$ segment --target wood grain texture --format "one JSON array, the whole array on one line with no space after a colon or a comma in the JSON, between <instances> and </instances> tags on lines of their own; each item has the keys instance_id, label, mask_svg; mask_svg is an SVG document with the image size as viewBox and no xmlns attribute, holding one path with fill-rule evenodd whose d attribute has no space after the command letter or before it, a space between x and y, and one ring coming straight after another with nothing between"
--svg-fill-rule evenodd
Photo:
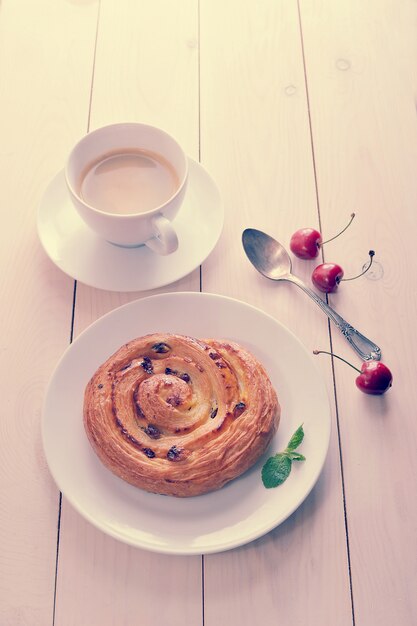
<instances>
[{"instance_id":1,"label":"wood grain texture","mask_svg":"<svg viewBox=\"0 0 417 626\"><path fill-rule=\"evenodd\" d=\"M328 344L327 320L294 286L270 282L255 272L244 255L241 243L242 229L254 226L269 233L287 246L291 233L300 226L318 226L318 218L300 35L296 3L280 2L217 2L201 1L201 162L210 169L218 182L225 200L226 216L225 232L219 246L203 266L203 289L231 295L255 305L271 314L297 334L309 349ZM256 542L228 553L205 556L205 625L250 626L256 621L266 626L333 623L335 614L339 625L348 626L352 622L337 431L334 426L329 455L322 476L310 496L291 518L274 531ZM294 272L308 280L309 263L294 262ZM331 393L332 380L329 362L319 362ZM271 346L278 354L280 346Z\"/></svg>"},{"instance_id":2,"label":"wood grain texture","mask_svg":"<svg viewBox=\"0 0 417 626\"><path fill-rule=\"evenodd\" d=\"M198 159L198 3L194 0L167 2L138 3L132 0L116 3L111 0L101 1L90 125L91 129L107 124L122 121L139 121L159 126L174 135L192 158ZM202 566L200 557L177 557L156 554L129 547L104 535L82 519L64 500L62 512L60 549L55 626L66 626L78 624L99 624L103 626L152 626L156 623L178 626L185 624L199 625L202 620ZM151 293L110 293L77 284L75 336L97 318L120 305ZM180 281L152 292L199 290L200 278L198 269Z\"/></svg>"},{"instance_id":3,"label":"wood grain texture","mask_svg":"<svg viewBox=\"0 0 417 626\"><path fill-rule=\"evenodd\" d=\"M416 432L414 416L417 394L413 380L417 289L414 235L417 194L417 39L417 3L412 0L265 0L255 3L244 0L157 0L145 3L134 0L1 0L0 5L0 167L3 227L0 231L1 300L0 389L3 410L0 425L0 469L2 497L0 507L0 624L7 626L137 626L224 626L291 626L333 624L340 626L406 626L417 622L417 602L413 587L417 576ZM36 236L36 210L45 187L62 165L72 144L89 129L119 121L141 121L159 126L176 136L190 156L201 161L219 184L226 208L225 229L217 247L202 267L202 289L242 299L273 315L299 337L308 350L330 347L360 367L358 359L336 330L331 332L324 316L296 287L267 281L250 266L241 247L241 231L249 225L266 231L286 245L295 228L321 225L325 237L336 233L356 210L356 220L342 238L325 247L324 259L341 263L348 277L361 269L370 248L377 250L373 274L342 286L329 300L344 317L382 346L383 358L394 373L394 386L384 398L367 397L356 390L354 372L340 364L317 356L331 399L333 427L329 455L317 485L297 511L274 531L247 546L205 558L164 556L133 549L94 529L63 500L60 518L58 491L50 476L42 450L40 428L41 407L49 377L69 341L74 284L47 259ZM199 270L176 283L148 293L110 293L77 284L74 337L108 310L152 292L200 290ZM293 271L308 282L315 263L294 260ZM54 592L58 521L60 535L55 615Z\"/></svg>"},{"instance_id":4,"label":"wood grain texture","mask_svg":"<svg viewBox=\"0 0 417 626\"><path fill-rule=\"evenodd\" d=\"M415 34L417 7L415 2L372 1L364 4L356 0L336 3L326 0L311 2L301 0L301 9L323 231L329 233L336 232L352 210L357 212L356 220L345 234L325 248L325 260L338 262L344 267L346 276L355 274L365 261L370 247L376 250L376 280L366 278L343 284L331 300L335 307L381 346L384 362L393 370L394 386L383 398L366 397L356 390L354 372L339 363L335 364L346 493L356 626L366 626L370 623L408 625L417 621L417 600L414 590L417 571L417 508L415 496L417 473L415 411L417 393L412 381L413 361L417 343L414 329L417 315L415 236L417 191L417 125L415 104L417 92L417 42ZM360 366L357 359L340 337L334 335L334 351Z\"/></svg>"},{"instance_id":5,"label":"wood grain texture","mask_svg":"<svg viewBox=\"0 0 417 626\"><path fill-rule=\"evenodd\" d=\"M0 164L2 198L0 242L1 290L0 393L2 400L2 416L0 426L0 473L1 477L0 548L2 565L0 573L0 623L5 626L39 625L52 623L58 512L58 492L47 469L41 445L40 419L42 402L48 380L57 361L69 341L73 290L73 281L55 268L43 252L36 233L36 212L44 189L53 175L62 167L67 151L80 132L84 132L88 105L97 11L97 3L82 7L63 2L41 0L35 3L5 0L0 5L0 133L1 137Z\"/></svg>"}]
</instances>

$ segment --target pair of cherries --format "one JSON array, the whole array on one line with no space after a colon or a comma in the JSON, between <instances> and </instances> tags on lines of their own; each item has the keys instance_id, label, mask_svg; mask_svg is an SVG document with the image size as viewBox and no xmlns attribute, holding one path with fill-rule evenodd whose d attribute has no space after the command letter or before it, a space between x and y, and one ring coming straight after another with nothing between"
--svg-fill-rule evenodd
<instances>
[{"instance_id":1,"label":"pair of cherries","mask_svg":"<svg viewBox=\"0 0 417 626\"><path fill-rule=\"evenodd\" d=\"M303 228L296 231L292 236L290 242L290 248L294 255L302 259L313 259L317 257L322 246L327 243L335 239L345 231L350 225L355 217L355 213L351 213L351 218L349 222L341 232L323 243L321 233L315 229L309 228ZM374 250L369 251L370 262L364 271L358 275L350 278L344 278L344 271L340 265L333 263L324 263L319 265L313 270L312 277L312 281L318 290L324 293L330 293L335 292L340 282L351 280L358 278L368 271L372 264Z\"/></svg>"}]
</instances>

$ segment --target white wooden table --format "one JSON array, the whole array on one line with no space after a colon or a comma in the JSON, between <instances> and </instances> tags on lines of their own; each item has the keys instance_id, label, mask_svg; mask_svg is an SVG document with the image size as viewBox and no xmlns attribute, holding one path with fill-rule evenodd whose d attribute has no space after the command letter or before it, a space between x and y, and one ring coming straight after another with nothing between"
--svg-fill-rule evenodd
<instances>
[{"instance_id":1,"label":"white wooden table","mask_svg":"<svg viewBox=\"0 0 417 626\"><path fill-rule=\"evenodd\" d=\"M352 625L409 626L417 622L417 515L416 492L417 459L416 386L413 374L416 342L417 76L417 3L409 0L160 0L2 0L0 7L1 326L0 513L0 622L2 626L154 626L239 626ZM348 231L324 250L326 260L338 261L349 275L360 269L372 247L384 273L380 280L361 279L344 285L329 301L343 316L382 346L385 361L394 373L394 386L385 397L363 396L354 385L355 374L341 363L317 357L332 400L332 434L328 458L317 485L298 510L278 528L249 545L219 554L186 557L161 555L130 547L104 535L79 516L59 493L45 464L40 435L41 407L48 379L69 341L100 316L126 302L149 294L106 292L77 284L53 265L43 251L36 233L36 210L45 187L64 162L71 145L89 130L117 121L141 121L162 127L177 137L189 155L208 168L221 190L225 207L225 228L217 247L198 271L158 291L205 291L237 297L273 315L297 335L308 349L328 348L355 361L355 355L318 309L298 290L264 280L249 266L241 246L241 231L248 226L258 227L288 244L291 233L300 226L320 226L325 235L339 231L353 210L358 216ZM294 271L307 281L314 263L294 262Z\"/></svg>"}]
</instances>

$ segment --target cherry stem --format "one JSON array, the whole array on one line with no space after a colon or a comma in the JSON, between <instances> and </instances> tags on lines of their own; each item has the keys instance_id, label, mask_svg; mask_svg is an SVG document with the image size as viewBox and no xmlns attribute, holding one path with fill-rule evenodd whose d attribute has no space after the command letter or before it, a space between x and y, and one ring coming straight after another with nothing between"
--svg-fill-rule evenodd
<instances>
[{"instance_id":1,"label":"cherry stem","mask_svg":"<svg viewBox=\"0 0 417 626\"><path fill-rule=\"evenodd\" d=\"M338 359L342 361L348 365L359 373L361 373L361 371L346 360L339 356L333 353L326 351L320 350L322 351L315 350L314 349L313 354L317 355L322 354L327 354Z\"/></svg>"},{"instance_id":2,"label":"cherry stem","mask_svg":"<svg viewBox=\"0 0 417 626\"><path fill-rule=\"evenodd\" d=\"M352 222L355 216L355 213L351 213L351 218L347 225L337 234L333 237L325 241L320 243L320 246L322 246L332 241L338 237L344 232L345 232Z\"/></svg>"},{"instance_id":3,"label":"cherry stem","mask_svg":"<svg viewBox=\"0 0 417 626\"><path fill-rule=\"evenodd\" d=\"M354 280L364 275L370 268L372 266L373 260L375 253L373 250L370 250L368 254L369 254L370 260L368 265L365 270L364 270L359 274L358 275L353 277L340 279L338 282Z\"/></svg>"}]
</instances>

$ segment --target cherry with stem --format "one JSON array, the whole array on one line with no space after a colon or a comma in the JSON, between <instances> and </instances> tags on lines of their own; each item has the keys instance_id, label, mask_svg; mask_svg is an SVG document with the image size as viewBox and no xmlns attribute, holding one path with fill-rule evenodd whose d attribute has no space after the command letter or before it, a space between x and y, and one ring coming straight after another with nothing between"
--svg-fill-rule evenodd
<instances>
[{"instance_id":1,"label":"cherry with stem","mask_svg":"<svg viewBox=\"0 0 417 626\"><path fill-rule=\"evenodd\" d=\"M371 249L369 252L369 262L366 268L359 274L353 277L348 278L344 278L344 271L340 265L333 263L324 263L317 266L312 273L312 281L318 290L324 293L331 293L336 291L340 283L340 282L354 280L364 275L369 270L372 265L375 252Z\"/></svg>"},{"instance_id":2,"label":"cherry with stem","mask_svg":"<svg viewBox=\"0 0 417 626\"><path fill-rule=\"evenodd\" d=\"M350 225L356 215L352 212L350 220L346 226L337 234L326 241L322 241L321 233L315 229L311 228L303 228L296 231L292 236L290 242L290 248L294 255L302 259L313 259L317 257L321 247L340 236Z\"/></svg>"},{"instance_id":3,"label":"cherry with stem","mask_svg":"<svg viewBox=\"0 0 417 626\"><path fill-rule=\"evenodd\" d=\"M317 355L322 354L326 354L334 357L345 363L358 372L359 374L355 381L356 385L363 393L371 395L383 395L392 385L392 373L386 365L380 361L371 360L363 363L360 370L345 359L331 352L320 350L314 350L313 354Z\"/></svg>"}]
</instances>

